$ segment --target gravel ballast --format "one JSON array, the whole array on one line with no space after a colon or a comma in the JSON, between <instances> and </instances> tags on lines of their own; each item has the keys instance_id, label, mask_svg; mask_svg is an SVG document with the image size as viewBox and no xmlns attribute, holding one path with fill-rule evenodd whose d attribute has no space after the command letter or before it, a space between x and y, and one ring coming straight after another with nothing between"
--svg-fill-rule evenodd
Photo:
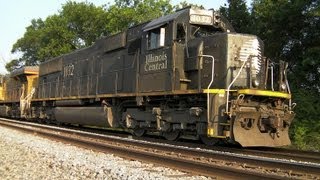
<instances>
[{"instance_id":1,"label":"gravel ballast","mask_svg":"<svg viewBox=\"0 0 320 180\"><path fill-rule=\"evenodd\" d=\"M160 179L211 179L203 176L191 176L183 172L171 169L137 161L132 161L117 157L111 154L107 154L96 152L57 142L33 135L6 128L0 126L0 179L75 179Z\"/></svg>"}]
</instances>

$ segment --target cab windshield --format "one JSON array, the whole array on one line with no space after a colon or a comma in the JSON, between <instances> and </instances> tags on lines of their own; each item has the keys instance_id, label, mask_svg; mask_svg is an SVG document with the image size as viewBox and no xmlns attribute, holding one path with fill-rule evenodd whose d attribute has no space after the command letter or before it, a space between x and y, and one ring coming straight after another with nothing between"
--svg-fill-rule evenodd
<instances>
[{"instance_id":1,"label":"cab windshield","mask_svg":"<svg viewBox=\"0 0 320 180\"><path fill-rule=\"evenodd\" d=\"M223 30L219 28L216 28L212 26L202 26L199 25L195 26L191 26L191 35L196 38L201 37L205 37L213 35L218 32L223 32Z\"/></svg>"}]
</instances>

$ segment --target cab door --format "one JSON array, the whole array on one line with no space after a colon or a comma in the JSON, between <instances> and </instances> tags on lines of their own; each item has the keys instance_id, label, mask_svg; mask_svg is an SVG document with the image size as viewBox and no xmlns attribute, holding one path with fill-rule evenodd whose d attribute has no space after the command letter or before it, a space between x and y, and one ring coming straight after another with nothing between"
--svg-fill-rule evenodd
<instances>
[{"instance_id":1,"label":"cab door","mask_svg":"<svg viewBox=\"0 0 320 180\"><path fill-rule=\"evenodd\" d=\"M173 28L167 23L160 26L156 26L155 28L146 30L143 32L142 49L139 71L140 76L139 79L139 92L149 92L166 91L170 91L173 89L173 85L172 50L172 41L171 34L169 30Z\"/></svg>"}]
</instances>

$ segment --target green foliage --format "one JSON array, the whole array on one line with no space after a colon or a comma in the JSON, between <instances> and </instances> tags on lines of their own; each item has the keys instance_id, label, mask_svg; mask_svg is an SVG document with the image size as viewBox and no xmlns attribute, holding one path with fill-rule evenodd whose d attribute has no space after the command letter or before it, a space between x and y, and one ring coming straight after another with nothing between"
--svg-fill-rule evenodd
<instances>
[{"instance_id":1,"label":"green foliage","mask_svg":"<svg viewBox=\"0 0 320 180\"><path fill-rule=\"evenodd\" d=\"M36 58L40 60L38 61L43 61L52 57L55 57L68 52L74 49L75 49L75 44L71 42L75 35L67 29L65 28L67 24L67 23L66 19L62 17L57 15L53 15L48 17L45 22L45 26L39 31L38 30L38 35L40 39L39 43L40 47L36 53ZM27 61L26 64L28 63Z\"/></svg>"},{"instance_id":2,"label":"green foliage","mask_svg":"<svg viewBox=\"0 0 320 180\"><path fill-rule=\"evenodd\" d=\"M178 10L179 9L184 9L182 8L190 7L198 9L203 9L205 8L201 5L193 4L194 3L189 3L185 1L181 1L178 5L174 6L174 9Z\"/></svg>"},{"instance_id":3,"label":"green foliage","mask_svg":"<svg viewBox=\"0 0 320 180\"><path fill-rule=\"evenodd\" d=\"M291 67L301 62L302 56L308 47L310 40L313 41L308 37L314 35L312 31L316 30L311 26L316 26L314 23L320 19L313 19L311 14L312 10L310 9L313 5L313 0L303 0L291 1L285 0L281 1L265 0L255 0L253 3L252 13L254 17L255 30L254 32L264 40L266 45L265 50L267 56L273 59L283 59L290 63Z\"/></svg>"},{"instance_id":4,"label":"green foliage","mask_svg":"<svg viewBox=\"0 0 320 180\"><path fill-rule=\"evenodd\" d=\"M5 67L8 72L13 72L11 71L21 68L19 67L23 67L22 66L18 59L14 59L12 60L8 63L5 65Z\"/></svg>"},{"instance_id":5,"label":"green foliage","mask_svg":"<svg viewBox=\"0 0 320 180\"><path fill-rule=\"evenodd\" d=\"M319 33L320 25L319 11L319 1L309 0L285 1L277 1L267 0L263 1L257 0L253 2L253 12L256 28L256 32L265 42L265 49L266 56L276 60L282 59L288 62L290 70L292 83L296 89L302 88L306 90L310 90L314 92L319 92L320 82L320 31Z\"/></svg>"},{"instance_id":6,"label":"green foliage","mask_svg":"<svg viewBox=\"0 0 320 180\"><path fill-rule=\"evenodd\" d=\"M91 3L83 2L78 3L70 1L62 7L62 11L60 12L60 16L66 20L67 24L68 30L76 35L73 40L73 42L77 48L85 47L91 45L96 40L100 37L108 34L108 33L105 27L108 23L106 20L107 14L102 7L97 7Z\"/></svg>"},{"instance_id":7,"label":"green foliage","mask_svg":"<svg viewBox=\"0 0 320 180\"><path fill-rule=\"evenodd\" d=\"M22 58L18 59L18 60L13 62L6 65L8 72L11 68L11 70L18 68L17 66L24 62L25 62L26 65L32 65L37 63L33 61L35 60L33 59L38 59L37 57L37 53L38 51L41 47L41 32L44 27L44 21L40 19L34 19L31 21L31 25L26 28L26 31L23 37L24 38L21 38L13 45L12 52L16 52L19 51L23 53L23 54Z\"/></svg>"},{"instance_id":8,"label":"green foliage","mask_svg":"<svg viewBox=\"0 0 320 180\"><path fill-rule=\"evenodd\" d=\"M106 28L106 13L102 7L95 7L92 3L84 2L77 3L75 2L69 1L62 6L62 10L58 14L47 17L46 20L38 19L33 19L30 26L28 26L23 37L21 38L13 45L12 52L22 52L22 57L16 61L11 62L6 65L8 71L16 69L22 65L36 65L46 60L69 52L79 48L89 46L98 38L107 34Z\"/></svg>"},{"instance_id":9,"label":"green foliage","mask_svg":"<svg viewBox=\"0 0 320 180\"><path fill-rule=\"evenodd\" d=\"M319 93L304 89L301 89L294 92L295 100L298 105L296 109L294 109L296 114L295 120L293 123L290 134L293 140L293 143L297 148L307 150L320 150L320 102Z\"/></svg>"},{"instance_id":10,"label":"green foliage","mask_svg":"<svg viewBox=\"0 0 320 180\"><path fill-rule=\"evenodd\" d=\"M173 12L173 7L170 3L170 0L144 0L140 1L136 0L115 0L115 4L106 9L108 13L107 19L108 23L106 27L108 31L113 34L121 31L130 27L138 24Z\"/></svg>"},{"instance_id":11,"label":"green foliage","mask_svg":"<svg viewBox=\"0 0 320 180\"><path fill-rule=\"evenodd\" d=\"M237 1L232 0L228 0L228 7L220 7L220 10L221 14L225 16L230 22L234 28L236 32L243 33L250 33L251 31L252 21L250 13L248 10L245 0L235 0Z\"/></svg>"}]
</instances>

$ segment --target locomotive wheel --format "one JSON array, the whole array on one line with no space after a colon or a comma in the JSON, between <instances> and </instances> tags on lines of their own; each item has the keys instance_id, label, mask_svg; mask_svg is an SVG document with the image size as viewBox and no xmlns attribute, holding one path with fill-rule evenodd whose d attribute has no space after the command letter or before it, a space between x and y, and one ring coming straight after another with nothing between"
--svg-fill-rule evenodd
<instances>
[{"instance_id":1,"label":"locomotive wheel","mask_svg":"<svg viewBox=\"0 0 320 180\"><path fill-rule=\"evenodd\" d=\"M33 121L33 119L30 115L26 115L28 116L25 116L25 119L28 121Z\"/></svg>"},{"instance_id":2,"label":"locomotive wheel","mask_svg":"<svg viewBox=\"0 0 320 180\"><path fill-rule=\"evenodd\" d=\"M219 139L215 138L211 138L205 135L201 135L203 136L200 136L201 141L205 144L209 146L212 146L217 144L221 141Z\"/></svg>"},{"instance_id":3,"label":"locomotive wheel","mask_svg":"<svg viewBox=\"0 0 320 180\"><path fill-rule=\"evenodd\" d=\"M143 129L137 128L139 129L134 129L132 134L138 137L140 137L144 135L146 131Z\"/></svg>"},{"instance_id":4,"label":"locomotive wheel","mask_svg":"<svg viewBox=\"0 0 320 180\"><path fill-rule=\"evenodd\" d=\"M34 117L33 119L31 111L27 111L26 116L25 114L25 118L29 121L34 121Z\"/></svg>"},{"instance_id":5,"label":"locomotive wheel","mask_svg":"<svg viewBox=\"0 0 320 180\"><path fill-rule=\"evenodd\" d=\"M180 136L180 132L178 131L171 131L169 132L163 132L162 136L166 139L172 141L176 140Z\"/></svg>"}]
</instances>

